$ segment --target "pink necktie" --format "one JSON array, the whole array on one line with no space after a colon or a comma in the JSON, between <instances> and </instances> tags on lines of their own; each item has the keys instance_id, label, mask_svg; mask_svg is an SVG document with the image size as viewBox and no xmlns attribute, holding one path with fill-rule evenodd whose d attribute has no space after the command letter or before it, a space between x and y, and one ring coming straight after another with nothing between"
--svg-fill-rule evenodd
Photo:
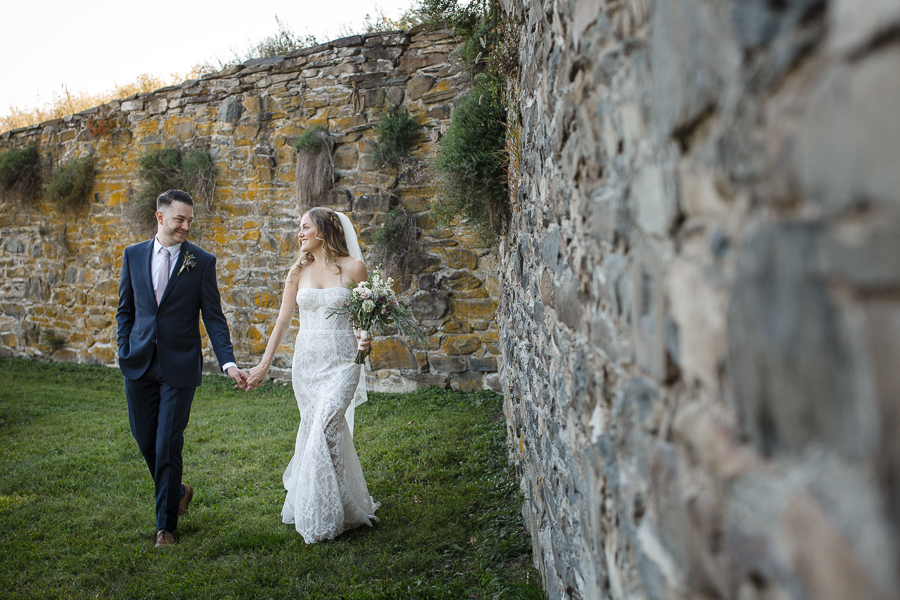
<instances>
[{"instance_id":1,"label":"pink necktie","mask_svg":"<svg viewBox=\"0 0 900 600\"><path fill-rule=\"evenodd\" d=\"M167 249L163 247L159 250L162 254L162 262L158 276L156 296L158 306L160 302L167 285L169 277L170 266L170 259L171 255Z\"/></svg>"}]
</instances>

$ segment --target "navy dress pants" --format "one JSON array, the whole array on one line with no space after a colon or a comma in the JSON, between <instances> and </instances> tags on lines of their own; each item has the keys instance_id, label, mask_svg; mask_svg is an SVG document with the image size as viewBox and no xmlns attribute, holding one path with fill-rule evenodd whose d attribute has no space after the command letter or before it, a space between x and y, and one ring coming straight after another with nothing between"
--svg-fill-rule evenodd
<instances>
[{"instance_id":1,"label":"navy dress pants","mask_svg":"<svg viewBox=\"0 0 900 600\"><path fill-rule=\"evenodd\" d=\"M184 432L189 420L190 409L196 388L173 388L163 380L158 360L155 354L148 369L138 380L124 379L131 431L146 462L155 484L157 528L173 532L177 525L183 470L182 451L184 443Z\"/></svg>"}]
</instances>

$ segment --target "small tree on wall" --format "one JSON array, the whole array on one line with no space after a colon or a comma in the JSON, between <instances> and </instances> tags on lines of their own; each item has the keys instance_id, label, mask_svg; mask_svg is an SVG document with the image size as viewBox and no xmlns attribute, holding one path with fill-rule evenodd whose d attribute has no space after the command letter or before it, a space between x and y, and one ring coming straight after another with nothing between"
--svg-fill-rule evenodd
<instances>
[{"instance_id":1,"label":"small tree on wall","mask_svg":"<svg viewBox=\"0 0 900 600\"><path fill-rule=\"evenodd\" d=\"M315 206L324 192L331 188L334 182L334 172L331 151L333 141L323 127L317 126L309 129L299 137L293 146L297 152L295 183L297 206L301 213Z\"/></svg>"},{"instance_id":2,"label":"small tree on wall","mask_svg":"<svg viewBox=\"0 0 900 600\"><path fill-rule=\"evenodd\" d=\"M377 138L374 153L376 161L379 165L386 166L398 167L403 159L409 156L410 149L418 134L420 127L418 123L410 116L408 112L399 106L395 106L388 111L378 124L377 131Z\"/></svg>"},{"instance_id":3,"label":"small tree on wall","mask_svg":"<svg viewBox=\"0 0 900 600\"><path fill-rule=\"evenodd\" d=\"M380 265L383 272L388 276L398 278L405 270L419 235L415 217L400 206L394 206L385 216L382 225L372 236L372 244L368 260L374 266Z\"/></svg>"},{"instance_id":4,"label":"small tree on wall","mask_svg":"<svg viewBox=\"0 0 900 600\"><path fill-rule=\"evenodd\" d=\"M141 181L141 187L126 209L126 216L140 231L153 231L155 227L156 198L162 192L171 189L181 189L191 194L196 202L211 203L214 195L215 179L218 171L213 163L210 155L207 151L198 149L184 151L178 148L164 148L147 152L138 160L138 176Z\"/></svg>"}]
</instances>

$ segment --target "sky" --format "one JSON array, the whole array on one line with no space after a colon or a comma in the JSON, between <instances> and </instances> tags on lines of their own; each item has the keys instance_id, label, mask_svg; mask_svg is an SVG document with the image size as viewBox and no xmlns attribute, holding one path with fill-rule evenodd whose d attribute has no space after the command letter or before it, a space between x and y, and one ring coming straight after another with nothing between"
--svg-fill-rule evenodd
<instances>
[{"instance_id":1,"label":"sky","mask_svg":"<svg viewBox=\"0 0 900 600\"><path fill-rule=\"evenodd\" d=\"M235 50L242 55L254 44L278 32L277 18L297 35L313 34L319 41L335 39L348 29L363 31L365 15L379 9L389 18L396 18L413 5L413 0L296 0L292 1L254 0L242 3L231 0L161 0L146 2L98 0L66 1L28 0L8 3L3 8L5 27L0 39L0 54L4 59L4 74L0 87L0 116L9 115L11 105L23 110L44 106L67 88L70 93L100 93L134 81L142 74L155 75L169 83L173 73L185 74L196 64L232 59Z\"/></svg>"}]
</instances>

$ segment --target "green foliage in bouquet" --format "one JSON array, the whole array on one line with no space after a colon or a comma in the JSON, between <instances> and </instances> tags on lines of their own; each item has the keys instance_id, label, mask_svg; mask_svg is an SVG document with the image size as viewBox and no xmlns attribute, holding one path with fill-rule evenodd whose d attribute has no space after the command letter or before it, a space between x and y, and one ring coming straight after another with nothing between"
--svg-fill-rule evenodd
<instances>
[{"instance_id":1,"label":"green foliage in bouquet","mask_svg":"<svg viewBox=\"0 0 900 600\"><path fill-rule=\"evenodd\" d=\"M351 283L347 285L351 292L351 297L331 310L327 316L348 315L353 327L364 332L382 333L388 326L394 326L403 334L411 337L418 342L424 342L424 336L408 309L400 304L391 288L394 282L392 278L383 279L380 272L380 267L376 267L366 280L355 286ZM363 364L367 352L360 350L357 354L355 363Z\"/></svg>"}]
</instances>

